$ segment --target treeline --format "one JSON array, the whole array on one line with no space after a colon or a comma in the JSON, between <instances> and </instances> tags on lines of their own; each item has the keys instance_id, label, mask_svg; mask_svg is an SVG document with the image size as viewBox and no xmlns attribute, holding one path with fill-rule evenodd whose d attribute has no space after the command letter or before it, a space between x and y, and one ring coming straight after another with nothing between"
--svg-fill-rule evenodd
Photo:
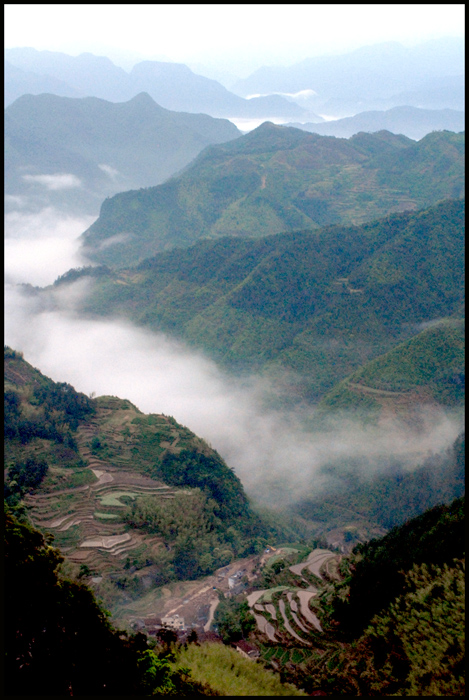
<instances>
[{"instance_id":1,"label":"treeline","mask_svg":"<svg viewBox=\"0 0 469 700\"><path fill-rule=\"evenodd\" d=\"M24 362L22 356L5 346L6 380L17 373L24 374L24 378L31 384L29 391L23 395L20 390L6 386L4 393L4 432L5 438L13 440L17 439L23 446L36 438L50 440L66 446L76 452L78 447L72 434L77 428L80 422L95 414L95 402L84 394L76 391L69 383L57 383L45 377ZM28 410L23 409L27 404Z\"/></svg>"},{"instance_id":2,"label":"treeline","mask_svg":"<svg viewBox=\"0 0 469 700\"><path fill-rule=\"evenodd\" d=\"M215 510L217 517L226 521L240 518L244 519L251 516L248 500L242 488L240 480L214 450L209 456L194 450L182 449L179 454L167 452L157 469L157 476L170 485L204 489L215 502Z\"/></svg>"},{"instance_id":3,"label":"treeline","mask_svg":"<svg viewBox=\"0 0 469 700\"><path fill-rule=\"evenodd\" d=\"M24 495L30 490L38 487L46 475L48 470L48 463L44 458L29 457L24 461L17 461L9 468L7 476L4 482L4 498L6 503L12 507L16 506Z\"/></svg>"}]
</instances>

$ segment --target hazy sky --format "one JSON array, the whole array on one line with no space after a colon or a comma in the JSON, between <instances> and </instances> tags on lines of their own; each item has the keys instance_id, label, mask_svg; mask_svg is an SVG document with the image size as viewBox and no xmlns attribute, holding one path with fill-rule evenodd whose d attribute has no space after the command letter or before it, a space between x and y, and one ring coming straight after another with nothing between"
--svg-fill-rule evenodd
<instances>
[{"instance_id":1,"label":"hazy sky","mask_svg":"<svg viewBox=\"0 0 469 700\"><path fill-rule=\"evenodd\" d=\"M393 40L409 45L442 36L464 36L464 5L422 4L329 5L307 4L289 5L283 4L261 5L239 4L215 5L155 4L143 5L41 4L37 5L5 4L5 48L27 46L76 54L87 51L109 55L117 50L137 54L142 58L156 58L188 63L216 64L220 69L233 71L242 77L262 65L290 65L304 58L325 53L336 53L366 45Z\"/></svg>"}]
</instances>

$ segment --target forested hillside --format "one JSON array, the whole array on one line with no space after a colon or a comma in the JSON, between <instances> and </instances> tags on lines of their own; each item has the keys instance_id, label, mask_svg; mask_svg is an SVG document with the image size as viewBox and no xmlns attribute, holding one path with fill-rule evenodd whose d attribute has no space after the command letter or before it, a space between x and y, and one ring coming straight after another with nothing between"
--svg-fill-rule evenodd
<instances>
[{"instance_id":1,"label":"forested hillside","mask_svg":"<svg viewBox=\"0 0 469 700\"><path fill-rule=\"evenodd\" d=\"M273 668L280 671L283 679L296 685L313 695L360 695L451 696L464 694L464 641L465 497L431 509L393 529L385 536L356 546L352 553L345 557L324 548L314 550L298 564L290 565L298 549L280 548L271 558L255 590L247 596L257 627L253 636L262 651L262 658Z\"/></svg>"},{"instance_id":2,"label":"forested hillside","mask_svg":"<svg viewBox=\"0 0 469 700\"><path fill-rule=\"evenodd\" d=\"M65 553L72 573L99 577L98 591L110 607L139 596L144 590L143 577L154 586L181 579L193 579L210 573L234 559L262 549L265 541L265 527L251 509L240 480L213 449L169 416L143 414L130 402L112 397L89 398L66 383L53 382L31 366L15 351L5 348L5 500L14 513L28 517L34 525L54 535L57 546Z\"/></svg>"},{"instance_id":3,"label":"forested hillside","mask_svg":"<svg viewBox=\"0 0 469 700\"><path fill-rule=\"evenodd\" d=\"M455 318L437 319L426 329L384 354L371 361L342 381L322 398L318 408L323 412L343 410L360 404L368 410L378 412L400 404L404 410L409 401L435 402L448 407L463 406L465 395L465 319Z\"/></svg>"},{"instance_id":4,"label":"forested hillside","mask_svg":"<svg viewBox=\"0 0 469 700\"><path fill-rule=\"evenodd\" d=\"M445 506L438 506L394 529L383 538L357 546L349 560L349 573L341 582L322 595L323 620L333 625L337 637L348 641L320 676L321 687L329 693L405 695L464 695L464 586L465 552L464 520L465 498L460 498Z\"/></svg>"},{"instance_id":5,"label":"forested hillside","mask_svg":"<svg viewBox=\"0 0 469 700\"><path fill-rule=\"evenodd\" d=\"M464 200L446 201L417 213L394 214L384 219L354 227L329 226L320 230L285 233L256 240L233 238L199 242L190 248L167 251L132 268L115 271L101 267L69 271L55 282L55 289L88 275L95 281L81 308L96 315L118 315L155 330L163 330L201 348L230 369L262 369L271 373L289 370L293 389L309 400L316 400L358 369L362 372L325 399L328 405L346 406L351 390L354 403L369 404L373 410L379 397L360 387L369 384L373 390L414 393L414 399L425 398L448 405L460 404L463 379L461 319L463 299ZM423 332L426 323L436 325ZM379 357L370 368L365 364ZM399 343L412 343L398 348Z\"/></svg>"},{"instance_id":6,"label":"forested hillside","mask_svg":"<svg viewBox=\"0 0 469 700\"><path fill-rule=\"evenodd\" d=\"M464 177L464 134L433 132L418 142L385 131L374 134L360 133L348 140L310 134L297 129L276 126L266 122L255 130L227 144L209 147L180 175L155 188L121 193L103 203L99 218L82 236L86 253L93 261L119 267L138 262L159 252L177 246L187 246L202 238L237 237L260 237L284 231L316 228L332 224L359 224L396 212L427 207L443 199L463 197ZM102 245L113 238L113 245Z\"/></svg>"}]
</instances>

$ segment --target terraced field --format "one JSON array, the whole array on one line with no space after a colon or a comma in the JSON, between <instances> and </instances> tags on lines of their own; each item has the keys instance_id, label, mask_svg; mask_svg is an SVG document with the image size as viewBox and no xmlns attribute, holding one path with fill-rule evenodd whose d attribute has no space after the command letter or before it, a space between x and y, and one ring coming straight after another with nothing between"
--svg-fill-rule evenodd
<instances>
[{"instance_id":1,"label":"terraced field","mask_svg":"<svg viewBox=\"0 0 469 700\"><path fill-rule=\"evenodd\" d=\"M122 517L129 503L141 496L150 494L162 499L173 499L178 491L161 482L140 473L142 464L135 454L135 445L142 434L137 421L141 415L131 404L112 397L100 397L97 414L77 431L77 442L80 456L85 464L79 480L76 473L52 466L45 488L38 492L27 495L25 499L34 525L53 534L55 543L72 562L86 565L98 576L114 571L122 571L123 561L134 551L154 553L164 545L157 536L140 533L126 526ZM152 416L153 432L159 437L164 437L156 447L155 452L178 451L177 444L186 437L180 434L170 418L163 416ZM87 483L74 487L60 488L62 478L67 482L79 481Z\"/></svg>"},{"instance_id":2,"label":"terraced field","mask_svg":"<svg viewBox=\"0 0 469 700\"><path fill-rule=\"evenodd\" d=\"M303 587L281 585L274 588L254 591L246 597L257 624L256 643L260 648L263 661L268 663L273 669L280 671L288 665L297 667L298 671L310 672L316 665L328 663L337 652L337 644L328 633L323 631L319 620L310 604L321 590L327 580L338 578L338 567L341 557L327 549L314 549L301 563L288 567L290 571L302 580Z\"/></svg>"},{"instance_id":3,"label":"terraced field","mask_svg":"<svg viewBox=\"0 0 469 700\"><path fill-rule=\"evenodd\" d=\"M256 620L258 631L271 642L277 643L287 640L297 642L304 647L324 648L327 644L319 620L309 605L310 600L317 595L325 578L333 578L337 569L338 555L328 550L322 549L314 549L304 562L288 567L291 572L302 578L304 582L309 584L306 588L279 586L269 589L255 591L247 596L247 601ZM310 573L309 580L304 579L302 573L306 570ZM318 585L310 584L312 578Z\"/></svg>"}]
</instances>

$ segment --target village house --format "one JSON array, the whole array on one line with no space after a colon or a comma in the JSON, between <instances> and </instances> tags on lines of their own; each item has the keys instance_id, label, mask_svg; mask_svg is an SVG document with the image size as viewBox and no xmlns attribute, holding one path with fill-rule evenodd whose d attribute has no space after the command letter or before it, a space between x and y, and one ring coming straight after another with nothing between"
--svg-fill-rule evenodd
<instances>
[{"instance_id":1,"label":"village house","mask_svg":"<svg viewBox=\"0 0 469 700\"><path fill-rule=\"evenodd\" d=\"M251 643L244 640L237 641L233 645L236 650L243 656L252 659L260 657L260 651L256 646Z\"/></svg>"},{"instance_id":2,"label":"village house","mask_svg":"<svg viewBox=\"0 0 469 700\"><path fill-rule=\"evenodd\" d=\"M181 631L185 629L184 622L184 618L179 616L176 612L176 614L172 616L164 617L161 620L163 626L176 631Z\"/></svg>"}]
</instances>

